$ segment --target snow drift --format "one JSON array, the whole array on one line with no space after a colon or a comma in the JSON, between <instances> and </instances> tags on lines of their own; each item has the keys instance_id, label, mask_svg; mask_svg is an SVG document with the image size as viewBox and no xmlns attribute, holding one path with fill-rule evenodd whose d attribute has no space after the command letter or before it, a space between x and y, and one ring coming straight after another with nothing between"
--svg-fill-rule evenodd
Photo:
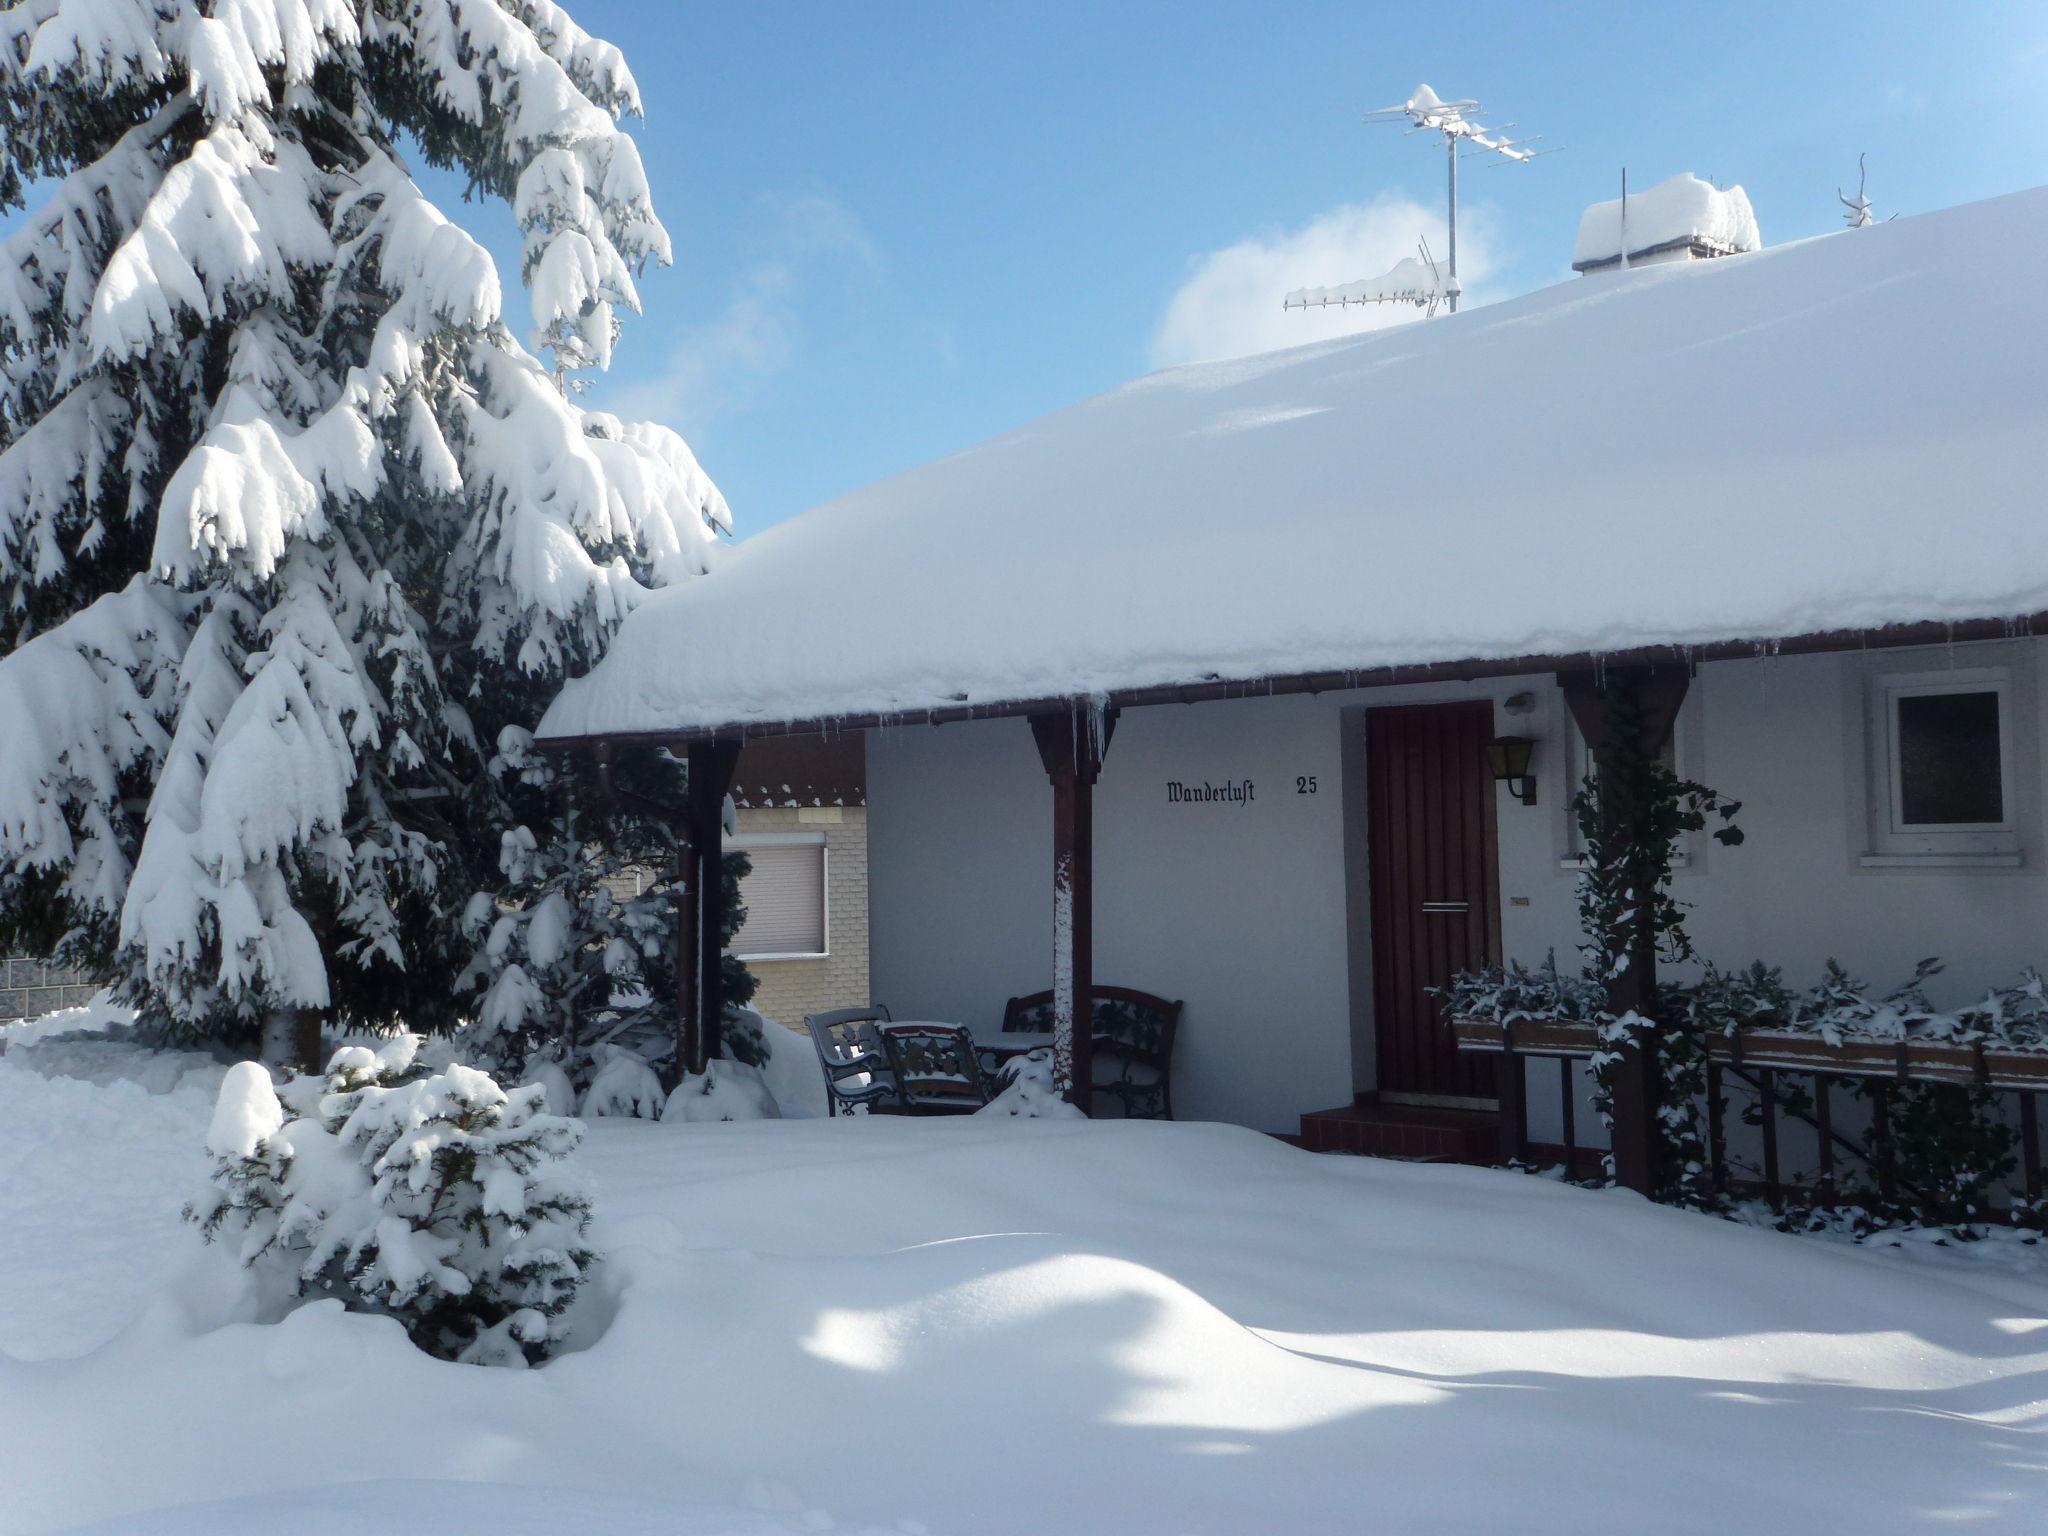
<instances>
[{"instance_id":1,"label":"snow drift","mask_svg":"<svg viewBox=\"0 0 2048 1536\"><path fill-rule=\"evenodd\" d=\"M1724 1532L1757 1509L1774 1530L2037 1532L2048 1509L2048 1288L1987 1251L1892 1254L1776 1235L1512 1174L1309 1156L1253 1133L1219 1126L981 1118L688 1124L600 1121L587 1144L609 1264L595 1295L603 1335L536 1372L478 1371L421 1355L393 1322L314 1301L274 1328L217 1327L227 1309L210 1270L113 1338L135 1305L102 1278L101 1330L60 1351L0 1295L0 1352L29 1343L39 1362L0 1357L0 1528L24 1536L88 1522L159 1536L465 1523L505 1531L1041 1533L1052 1529L1199 1536L1373 1525L1399 1531ZM59 1305L79 1263L163 1270L193 1239L144 1225L121 1251L102 1252L97 1233L145 1194L118 1184L81 1203L111 1124L127 1125L130 1157L150 1146L133 1099L38 1077L0 1061L0 1168L46 1141L34 1201L0 1183L0 1267L12 1293ZM192 1178L205 1101L184 1095L153 1134Z\"/></svg>"}]
</instances>

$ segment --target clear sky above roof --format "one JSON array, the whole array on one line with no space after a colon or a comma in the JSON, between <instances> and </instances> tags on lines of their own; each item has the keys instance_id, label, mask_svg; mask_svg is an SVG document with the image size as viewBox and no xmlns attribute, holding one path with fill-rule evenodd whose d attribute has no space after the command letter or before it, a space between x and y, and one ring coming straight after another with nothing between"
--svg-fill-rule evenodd
<instances>
[{"instance_id":1,"label":"clear sky above roof","mask_svg":"<svg viewBox=\"0 0 2048 1536\"><path fill-rule=\"evenodd\" d=\"M1586 204L1682 171L1742 185L1769 245L1839 226L1836 187L1854 192L1859 150L1879 215L1925 211L2048 181L2048 4L763 3L754 0L566 0L586 27L621 44L642 82L649 120L637 129L678 265L644 281L645 315L632 322L594 400L683 430L732 503L741 532L1112 386L1159 363L1256 350L1413 315L1385 309L1281 314L1287 289L1334 285L1384 272L1442 217L1442 156L1436 142L1358 121L1426 80L1445 96L1467 96L1565 152L1463 177L1462 266L1470 303L1501 299L1568 276L1572 238ZM489 241L509 282L517 270L510 212L493 204L454 209L460 188L426 176L458 214Z\"/></svg>"},{"instance_id":2,"label":"clear sky above roof","mask_svg":"<svg viewBox=\"0 0 2048 1536\"><path fill-rule=\"evenodd\" d=\"M1441 218L1443 161L1436 142L1358 120L1426 81L1564 149L1526 166L1467 170L1464 274L1473 301L1501 298L1568 276L1573 233L1586 203L1613 195L1624 163L1640 186L1682 170L1747 187L1768 245L1840 226L1836 187L1855 192L1857 152L1867 151L1877 216L1941 207L2048 181L2048 8L2033 0L1960 4L1379 5L1370 3L861 5L571 0L578 19L625 48L649 102L642 142L679 263L645 282L646 315L631 326L597 401L659 415L686 433L728 495L743 534L885 474L964 445L1165 362L1324 335L1332 317L1279 313L1285 290L1370 276L1412 251L1421 218Z\"/></svg>"}]
</instances>

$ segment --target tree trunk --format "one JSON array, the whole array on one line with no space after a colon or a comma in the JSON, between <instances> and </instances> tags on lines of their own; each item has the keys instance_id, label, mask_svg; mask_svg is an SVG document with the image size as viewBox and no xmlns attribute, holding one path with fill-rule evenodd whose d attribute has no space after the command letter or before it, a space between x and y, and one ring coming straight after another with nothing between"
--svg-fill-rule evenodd
<instances>
[{"instance_id":1,"label":"tree trunk","mask_svg":"<svg viewBox=\"0 0 2048 1536\"><path fill-rule=\"evenodd\" d=\"M262 1063L278 1072L292 1071L317 1072L323 1067L321 1017L317 1010L280 1007L265 1017L260 1050Z\"/></svg>"}]
</instances>

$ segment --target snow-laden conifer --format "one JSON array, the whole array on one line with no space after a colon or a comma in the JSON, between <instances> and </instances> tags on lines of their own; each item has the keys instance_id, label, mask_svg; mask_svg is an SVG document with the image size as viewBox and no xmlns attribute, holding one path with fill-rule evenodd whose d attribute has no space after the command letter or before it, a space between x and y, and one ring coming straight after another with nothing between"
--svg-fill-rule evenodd
<instances>
[{"instance_id":1,"label":"snow-laden conifer","mask_svg":"<svg viewBox=\"0 0 2048 1536\"><path fill-rule=\"evenodd\" d=\"M555 1065L585 1088L615 1055L607 1041L619 1042L675 1073L677 860L674 832L658 818L624 814L592 785L532 750L530 731L507 726L488 767L506 801L532 812L499 836L497 884L474 894L462 921L475 949L456 986L473 1010L461 1042L465 1057L524 1082ZM725 1056L758 1067L766 1058L755 1016L744 1008L757 984L740 959L722 952L720 986L726 1007L722 1040ZM687 784L682 767L658 752L619 762L614 776L627 793L648 804L679 805ZM746 914L738 893L746 856L734 853L723 868L725 939L729 941Z\"/></svg>"},{"instance_id":2,"label":"snow-laden conifer","mask_svg":"<svg viewBox=\"0 0 2048 1536\"><path fill-rule=\"evenodd\" d=\"M335 1052L325 1074L294 1079L275 1091L266 1070L248 1061L232 1068L222 1084L207 1144L214 1163L208 1194L186 1210L208 1239L233 1240L238 1261L257 1270L262 1301L273 1311L302 1293L337 1294L353 1308L395 1315L422 1349L446 1358L489 1364L537 1364L560 1337L563 1313L596 1258L586 1238L590 1204L561 1167L582 1138L580 1123L545 1113L546 1090L538 1084L507 1091L485 1073L457 1064L431 1077L415 1065L416 1035L403 1035L380 1051L352 1045Z\"/></svg>"},{"instance_id":3,"label":"snow-laden conifer","mask_svg":"<svg viewBox=\"0 0 2048 1536\"><path fill-rule=\"evenodd\" d=\"M563 387L574 370L605 365L640 269L671 255L635 148L616 120L640 104L622 57L543 0L21 0L0 12L0 205L41 204L0 247L0 714L0 925L118 972L146 1019L178 1030L238 1033L324 1009L355 1023L450 1024L459 1006L446 982L470 956L459 918L494 869L501 829L537 813L485 767L502 730L530 723L555 682L590 663L646 589L700 572L726 514L721 498L675 434L578 408ZM411 179L402 144L513 204L532 311L515 332L492 260Z\"/></svg>"}]
</instances>

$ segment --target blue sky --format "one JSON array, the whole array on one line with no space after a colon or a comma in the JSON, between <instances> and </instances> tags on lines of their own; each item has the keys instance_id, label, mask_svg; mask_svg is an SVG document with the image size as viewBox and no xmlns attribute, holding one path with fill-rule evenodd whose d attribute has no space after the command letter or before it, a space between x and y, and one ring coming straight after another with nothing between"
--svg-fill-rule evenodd
<instances>
[{"instance_id":1,"label":"blue sky","mask_svg":"<svg viewBox=\"0 0 2048 1536\"><path fill-rule=\"evenodd\" d=\"M565 0L579 22L623 47L640 80L648 114L636 130L678 261L643 279L643 302L592 402L681 429L731 500L741 534L1169 362L1315 339L1332 328L1405 319L1383 307L1314 316L1279 312L1284 290L1381 272L1428 230L1441 253L1443 157L1438 141L1360 123L1363 110L1402 99L1422 80L1562 149L1524 166L1464 171L1460 237L1469 304L1561 281L1584 204L1614 195L1622 165L1638 187L1685 169L1748 189L1768 244L1840 228L1836 186L1854 187L1857 151L1867 151L1878 215L1909 214L2048 182L2048 5L2036 0L1599 4L1171 3L728 3L724 0ZM448 209L491 245L509 282L517 270L517 235L502 205L459 203L459 182L423 176ZM2009 259L1984 280L2019 276Z\"/></svg>"},{"instance_id":2,"label":"blue sky","mask_svg":"<svg viewBox=\"0 0 2048 1536\"><path fill-rule=\"evenodd\" d=\"M1879 215L1927 210L2048 181L2048 5L2026 3L1537 5L745 4L572 0L580 21L625 48L648 102L640 137L678 262L651 276L598 402L658 415L686 433L728 495L743 533L1135 375L1166 359L1245 344L1222 307L1250 307L1257 335L1311 340L1306 316L1277 313L1283 288L1368 275L1342 265L1409 251L1420 218L1441 218L1443 162L1435 141L1360 124L1363 109L1402 99L1419 81L1472 98L1564 151L1522 166L1463 175L1467 289L1484 301L1560 280L1582 206L1613 194L1624 163L1637 187L1686 168L1749 190L1768 244L1839 228L1835 193L1866 150ZM1177 292L1205 270L1211 282L1182 303L1182 336L1160 334Z\"/></svg>"}]
</instances>

